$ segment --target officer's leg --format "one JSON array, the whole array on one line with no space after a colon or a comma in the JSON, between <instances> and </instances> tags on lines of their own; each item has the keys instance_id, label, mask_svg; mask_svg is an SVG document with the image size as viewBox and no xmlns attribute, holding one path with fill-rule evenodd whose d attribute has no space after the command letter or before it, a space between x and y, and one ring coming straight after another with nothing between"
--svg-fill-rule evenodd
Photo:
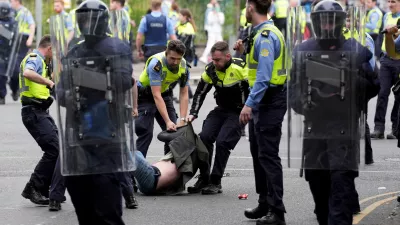
<instances>
[{"instance_id":1,"label":"officer's leg","mask_svg":"<svg viewBox=\"0 0 400 225\"><path fill-rule=\"evenodd\" d=\"M136 145L138 151L142 152L143 155L146 156L153 137L154 121L155 114L156 108L155 103L149 102L145 100L141 101L139 101L138 108L138 117L135 121L135 131L137 136Z\"/></svg>"},{"instance_id":2,"label":"officer's leg","mask_svg":"<svg viewBox=\"0 0 400 225\"><path fill-rule=\"evenodd\" d=\"M224 118L221 113L221 109L217 107L209 113L203 123L202 130L200 134L199 133L200 138L206 147L209 153L209 165L211 165L213 153L214 145L213 145L220 131L224 121ZM209 184L209 178L210 172L208 168L207 173L203 172L193 187L189 187L188 190L189 193L198 193Z\"/></svg>"},{"instance_id":3,"label":"officer's leg","mask_svg":"<svg viewBox=\"0 0 400 225\"><path fill-rule=\"evenodd\" d=\"M374 162L373 157L373 153L371 141L370 129L367 120L368 114L365 114L366 121L365 126L365 163L368 164L372 164Z\"/></svg>"},{"instance_id":4,"label":"officer's leg","mask_svg":"<svg viewBox=\"0 0 400 225\"><path fill-rule=\"evenodd\" d=\"M124 172L126 173L119 173L118 175L118 179L119 177L122 193L122 194L125 200L125 204L126 208L133 209L138 207L138 204L136 199L134 195L134 189L133 182L131 176L132 175L128 172Z\"/></svg>"},{"instance_id":5,"label":"officer's leg","mask_svg":"<svg viewBox=\"0 0 400 225\"><path fill-rule=\"evenodd\" d=\"M317 217L319 225L328 225L329 205L330 188L331 186L330 177L330 173L327 169L326 171L322 170L315 170L309 169L311 170L305 170L305 178L308 182L315 204L315 209L314 211Z\"/></svg>"},{"instance_id":6,"label":"officer's leg","mask_svg":"<svg viewBox=\"0 0 400 225\"><path fill-rule=\"evenodd\" d=\"M250 208L245 210L245 216L250 219L257 219L262 217L266 215L269 208L268 206L267 199L268 193L266 175L260 163L259 156L259 152L257 140L257 137L255 133L254 117L258 112L255 110L253 110L253 119L249 121L249 133L250 151L252 156L255 179L256 193L259 194L258 206L252 209Z\"/></svg>"},{"instance_id":7,"label":"officer's leg","mask_svg":"<svg viewBox=\"0 0 400 225\"><path fill-rule=\"evenodd\" d=\"M177 123L177 116L174 105L173 104L172 97L170 96L165 96L167 97L163 97L169 117L172 122ZM157 111L155 114L155 116L156 120L163 131L167 129L166 124L160 113ZM164 148L164 155L168 153L170 151L167 143L165 143Z\"/></svg>"},{"instance_id":8,"label":"officer's leg","mask_svg":"<svg viewBox=\"0 0 400 225\"><path fill-rule=\"evenodd\" d=\"M259 105L259 110L258 115L255 115L255 128L259 149L259 153L258 157L261 165L267 175L266 177L268 184L268 196L267 201L272 210L280 219L284 219L284 214L286 211L282 200L283 194L283 177L281 161L279 154L279 146L281 138L281 129L284 116L286 112L286 92L279 89L273 89L267 91L265 98L268 102Z\"/></svg>"},{"instance_id":9,"label":"officer's leg","mask_svg":"<svg viewBox=\"0 0 400 225\"><path fill-rule=\"evenodd\" d=\"M351 171L331 171L331 194L329 204L329 224L352 224L353 213L354 203L354 188L353 190L354 182L354 177L351 173Z\"/></svg>"},{"instance_id":10,"label":"officer's leg","mask_svg":"<svg viewBox=\"0 0 400 225\"><path fill-rule=\"evenodd\" d=\"M358 210L358 204L356 203L358 200L354 183L354 179L358 175L356 171L359 162L358 158L359 152L359 146L356 141L350 140L337 139L335 140L328 140L327 147L328 145L329 162L331 169L331 191L329 207L329 224L352 224L353 213Z\"/></svg>"},{"instance_id":11,"label":"officer's leg","mask_svg":"<svg viewBox=\"0 0 400 225\"><path fill-rule=\"evenodd\" d=\"M397 123L398 118L397 117L399 109L400 104L400 100L398 96L394 96L395 100L394 99L394 104L391 113L392 131L391 133L387 135L387 139L395 139L397 138L393 135L393 131L397 130L396 129ZM397 74L395 78L393 80L393 85L397 82L399 74L395 73ZM397 73L400 73L400 69L399 72Z\"/></svg>"},{"instance_id":12,"label":"officer's leg","mask_svg":"<svg viewBox=\"0 0 400 225\"><path fill-rule=\"evenodd\" d=\"M98 221L95 216L94 198L99 197L94 195L92 176L88 175L84 176L65 176L67 189L71 198L79 224L82 225L87 225L94 224Z\"/></svg>"},{"instance_id":13,"label":"officer's leg","mask_svg":"<svg viewBox=\"0 0 400 225\"><path fill-rule=\"evenodd\" d=\"M97 175L75 176L68 176L66 182L68 191L71 197L78 219L80 225L90 225L94 224L105 225L111 224L116 225L124 225L122 218L122 195L118 179L116 174L101 174Z\"/></svg>"},{"instance_id":14,"label":"officer's leg","mask_svg":"<svg viewBox=\"0 0 400 225\"><path fill-rule=\"evenodd\" d=\"M7 81L7 77L2 75L0 75L0 104L5 104L5 97L7 93L7 89L6 87Z\"/></svg>"},{"instance_id":15,"label":"officer's leg","mask_svg":"<svg viewBox=\"0 0 400 225\"><path fill-rule=\"evenodd\" d=\"M52 211L56 211L61 210L61 202L65 201L65 189L66 191L65 182L65 177L62 176L61 171L60 157L58 157L55 167L50 187L50 191L49 195L50 201L49 210Z\"/></svg>"},{"instance_id":16,"label":"officer's leg","mask_svg":"<svg viewBox=\"0 0 400 225\"><path fill-rule=\"evenodd\" d=\"M27 117L23 115L23 122L25 126L41 148L44 153L41 159L34 170L31 176L30 181L33 185L41 190L48 192L54 170L59 153L59 146L58 131L54 121L49 114L42 110L33 110L31 106L28 108L23 108L23 111L27 111L31 110L32 114L32 117Z\"/></svg>"},{"instance_id":17,"label":"officer's leg","mask_svg":"<svg viewBox=\"0 0 400 225\"><path fill-rule=\"evenodd\" d=\"M211 183L217 185L221 185L221 178L222 178L230 155L230 151L234 149L241 137L241 127L239 120L239 115L233 112L229 112L221 115L226 118L221 128L216 141L216 151L214 164L212 172L210 178Z\"/></svg>"},{"instance_id":18,"label":"officer's leg","mask_svg":"<svg viewBox=\"0 0 400 225\"><path fill-rule=\"evenodd\" d=\"M388 103L388 99L392 85L392 75L391 71L392 67L390 66L391 60L384 56L381 59L381 65L379 74L380 86L376 108L375 118L374 120L375 124L374 133L370 136L373 138L384 138L385 124L385 119L387 108Z\"/></svg>"}]
</instances>

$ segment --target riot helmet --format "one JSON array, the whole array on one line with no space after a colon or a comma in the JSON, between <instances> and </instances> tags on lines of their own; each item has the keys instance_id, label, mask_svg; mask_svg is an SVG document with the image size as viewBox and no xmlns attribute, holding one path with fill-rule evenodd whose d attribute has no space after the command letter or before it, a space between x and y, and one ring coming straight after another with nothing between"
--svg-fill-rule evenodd
<instances>
[{"instance_id":1,"label":"riot helmet","mask_svg":"<svg viewBox=\"0 0 400 225\"><path fill-rule=\"evenodd\" d=\"M311 20L313 29L315 34L315 38L318 40L337 40L341 37L343 27L345 26L346 14L343 7L337 2L333 0L323 0L314 5L311 14Z\"/></svg>"},{"instance_id":2,"label":"riot helmet","mask_svg":"<svg viewBox=\"0 0 400 225\"><path fill-rule=\"evenodd\" d=\"M83 36L92 36L101 37L105 36L108 28L109 16L109 12L108 8L102 1L96 0L86 0L79 5L76 11L76 18L80 32Z\"/></svg>"},{"instance_id":3,"label":"riot helmet","mask_svg":"<svg viewBox=\"0 0 400 225\"><path fill-rule=\"evenodd\" d=\"M11 6L9 2L7 1L0 1L0 18L7 18L11 17Z\"/></svg>"}]
</instances>

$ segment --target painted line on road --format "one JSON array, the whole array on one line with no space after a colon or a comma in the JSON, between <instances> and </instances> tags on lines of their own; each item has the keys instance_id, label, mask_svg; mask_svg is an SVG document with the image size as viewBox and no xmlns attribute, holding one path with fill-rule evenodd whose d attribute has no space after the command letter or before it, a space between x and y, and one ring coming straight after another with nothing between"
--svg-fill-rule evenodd
<instances>
[{"instance_id":1,"label":"painted line on road","mask_svg":"<svg viewBox=\"0 0 400 225\"><path fill-rule=\"evenodd\" d=\"M353 224L357 224L364 218L369 214L375 210L377 208L382 205L386 203L394 200L397 199L397 196L393 196L393 197L388 198L375 202L374 203L370 205L366 208L359 214L353 217Z\"/></svg>"},{"instance_id":2,"label":"painted line on road","mask_svg":"<svg viewBox=\"0 0 400 225\"><path fill-rule=\"evenodd\" d=\"M359 203L362 204L370 200L381 197L389 195L394 195L400 193L400 191L395 191L397 192L390 192L377 195L366 198L361 200Z\"/></svg>"}]
</instances>

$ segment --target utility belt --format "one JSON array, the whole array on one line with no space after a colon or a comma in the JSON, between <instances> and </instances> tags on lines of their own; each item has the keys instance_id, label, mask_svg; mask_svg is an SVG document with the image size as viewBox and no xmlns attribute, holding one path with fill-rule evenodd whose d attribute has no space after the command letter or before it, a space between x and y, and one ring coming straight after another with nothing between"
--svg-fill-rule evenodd
<instances>
[{"instance_id":1,"label":"utility belt","mask_svg":"<svg viewBox=\"0 0 400 225\"><path fill-rule=\"evenodd\" d=\"M285 83L284 85L269 86L262 99L260 102L265 104L270 103L271 99L271 97L280 93L284 93L282 92L286 93L286 88L287 88ZM285 93L285 97L286 97L286 95Z\"/></svg>"},{"instance_id":2,"label":"utility belt","mask_svg":"<svg viewBox=\"0 0 400 225\"><path fill-rule=\"evenodd\" d=\"M139 100L149 100L154 101L154 98L152 94L151 88L150 86L146 87L139 87L138 85L138 94ZM161 94L162 97L168 97L172 96L172 91L173 90L169 89L168 90L162 93Z\"/></svg>"},{"instance_id":3,"label":"utility belt","mask_svg":"<svg viewBox=\"0 0 400 225\"><path fill-rule=\"evenodd\" d=\"M49 108L52 104L54 100L52 97L48 97L47 99L41 99L30 97L22 96L21 99L22 106L34 106L35 108L39 108L45 110L49 109Z\"/></svg>"}]
</instances>

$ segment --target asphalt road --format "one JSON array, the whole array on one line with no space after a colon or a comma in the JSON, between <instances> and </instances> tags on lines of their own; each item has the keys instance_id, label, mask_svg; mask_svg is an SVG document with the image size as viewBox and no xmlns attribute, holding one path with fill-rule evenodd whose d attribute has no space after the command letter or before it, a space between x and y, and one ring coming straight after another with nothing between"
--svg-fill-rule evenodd
<instances>
[{"instance_id":1,"label":"asphalt road","mask_svg":"<svg viewBox=\"0 0 400 225\"><path fill-rule=\"evenodd\" d=\"M139 192L137 197L140 205L138 209L124 209L124 221L128 224L157 225L166 224L187 225L185 224L201 225L205 224L218 225L255 224L255 221L246 219L243 214L243 209L257 205L257 196L255 192L252 161L249 149L249 143L246 137L242 138L231 155L226 172L230 174L222 180L223 194L210 196L190 195L152 197L142 196ZM77 224L76 214L69 198L66 203L62 204L62 211L56 212L49 212L47 208L36 206L20 195L31 173L42 153L40 149L22 124L20 113L21 106L19 102L15 102L8 96L6 105L0 107L0 225L68 225ZM400 151L397 147L397 140L374 140L373 144L375 164L365 167L356 181L363 212L355 217L354 224L377 225L391 225L400 224L400 207L396 200L397 192L400 192ZM314 205L308 184L303 178L299 178L299 169L287 167L287 126L285 121L280 149L284 171L284 201L287 211L286 218L287 224L300 225L317 225L316 219L313 211ZM202 122L208 113L215 105L211 92L203 105L198 119L194 124L196 132L200 132ZM153 140L148 153L148 159L152 162L157 161L163 154L163 144L157 140ZM369 123L373 128L373 121L376 99L370 101ZM248 200L238 200L237 196L242 193L249 193ZM199 75L201 68L194 68L193 75ZM51 113L56 119L56 109L53 105ZM160 133L160 128L156 124L154 134ZM139 71L143 64L137 64L134 71ZM394 104L391 98L388 112ZM388 113L387 128L391 127ZM191 180L188 185L194 184L195 180Z\"/></svg>"}]
</instances>

